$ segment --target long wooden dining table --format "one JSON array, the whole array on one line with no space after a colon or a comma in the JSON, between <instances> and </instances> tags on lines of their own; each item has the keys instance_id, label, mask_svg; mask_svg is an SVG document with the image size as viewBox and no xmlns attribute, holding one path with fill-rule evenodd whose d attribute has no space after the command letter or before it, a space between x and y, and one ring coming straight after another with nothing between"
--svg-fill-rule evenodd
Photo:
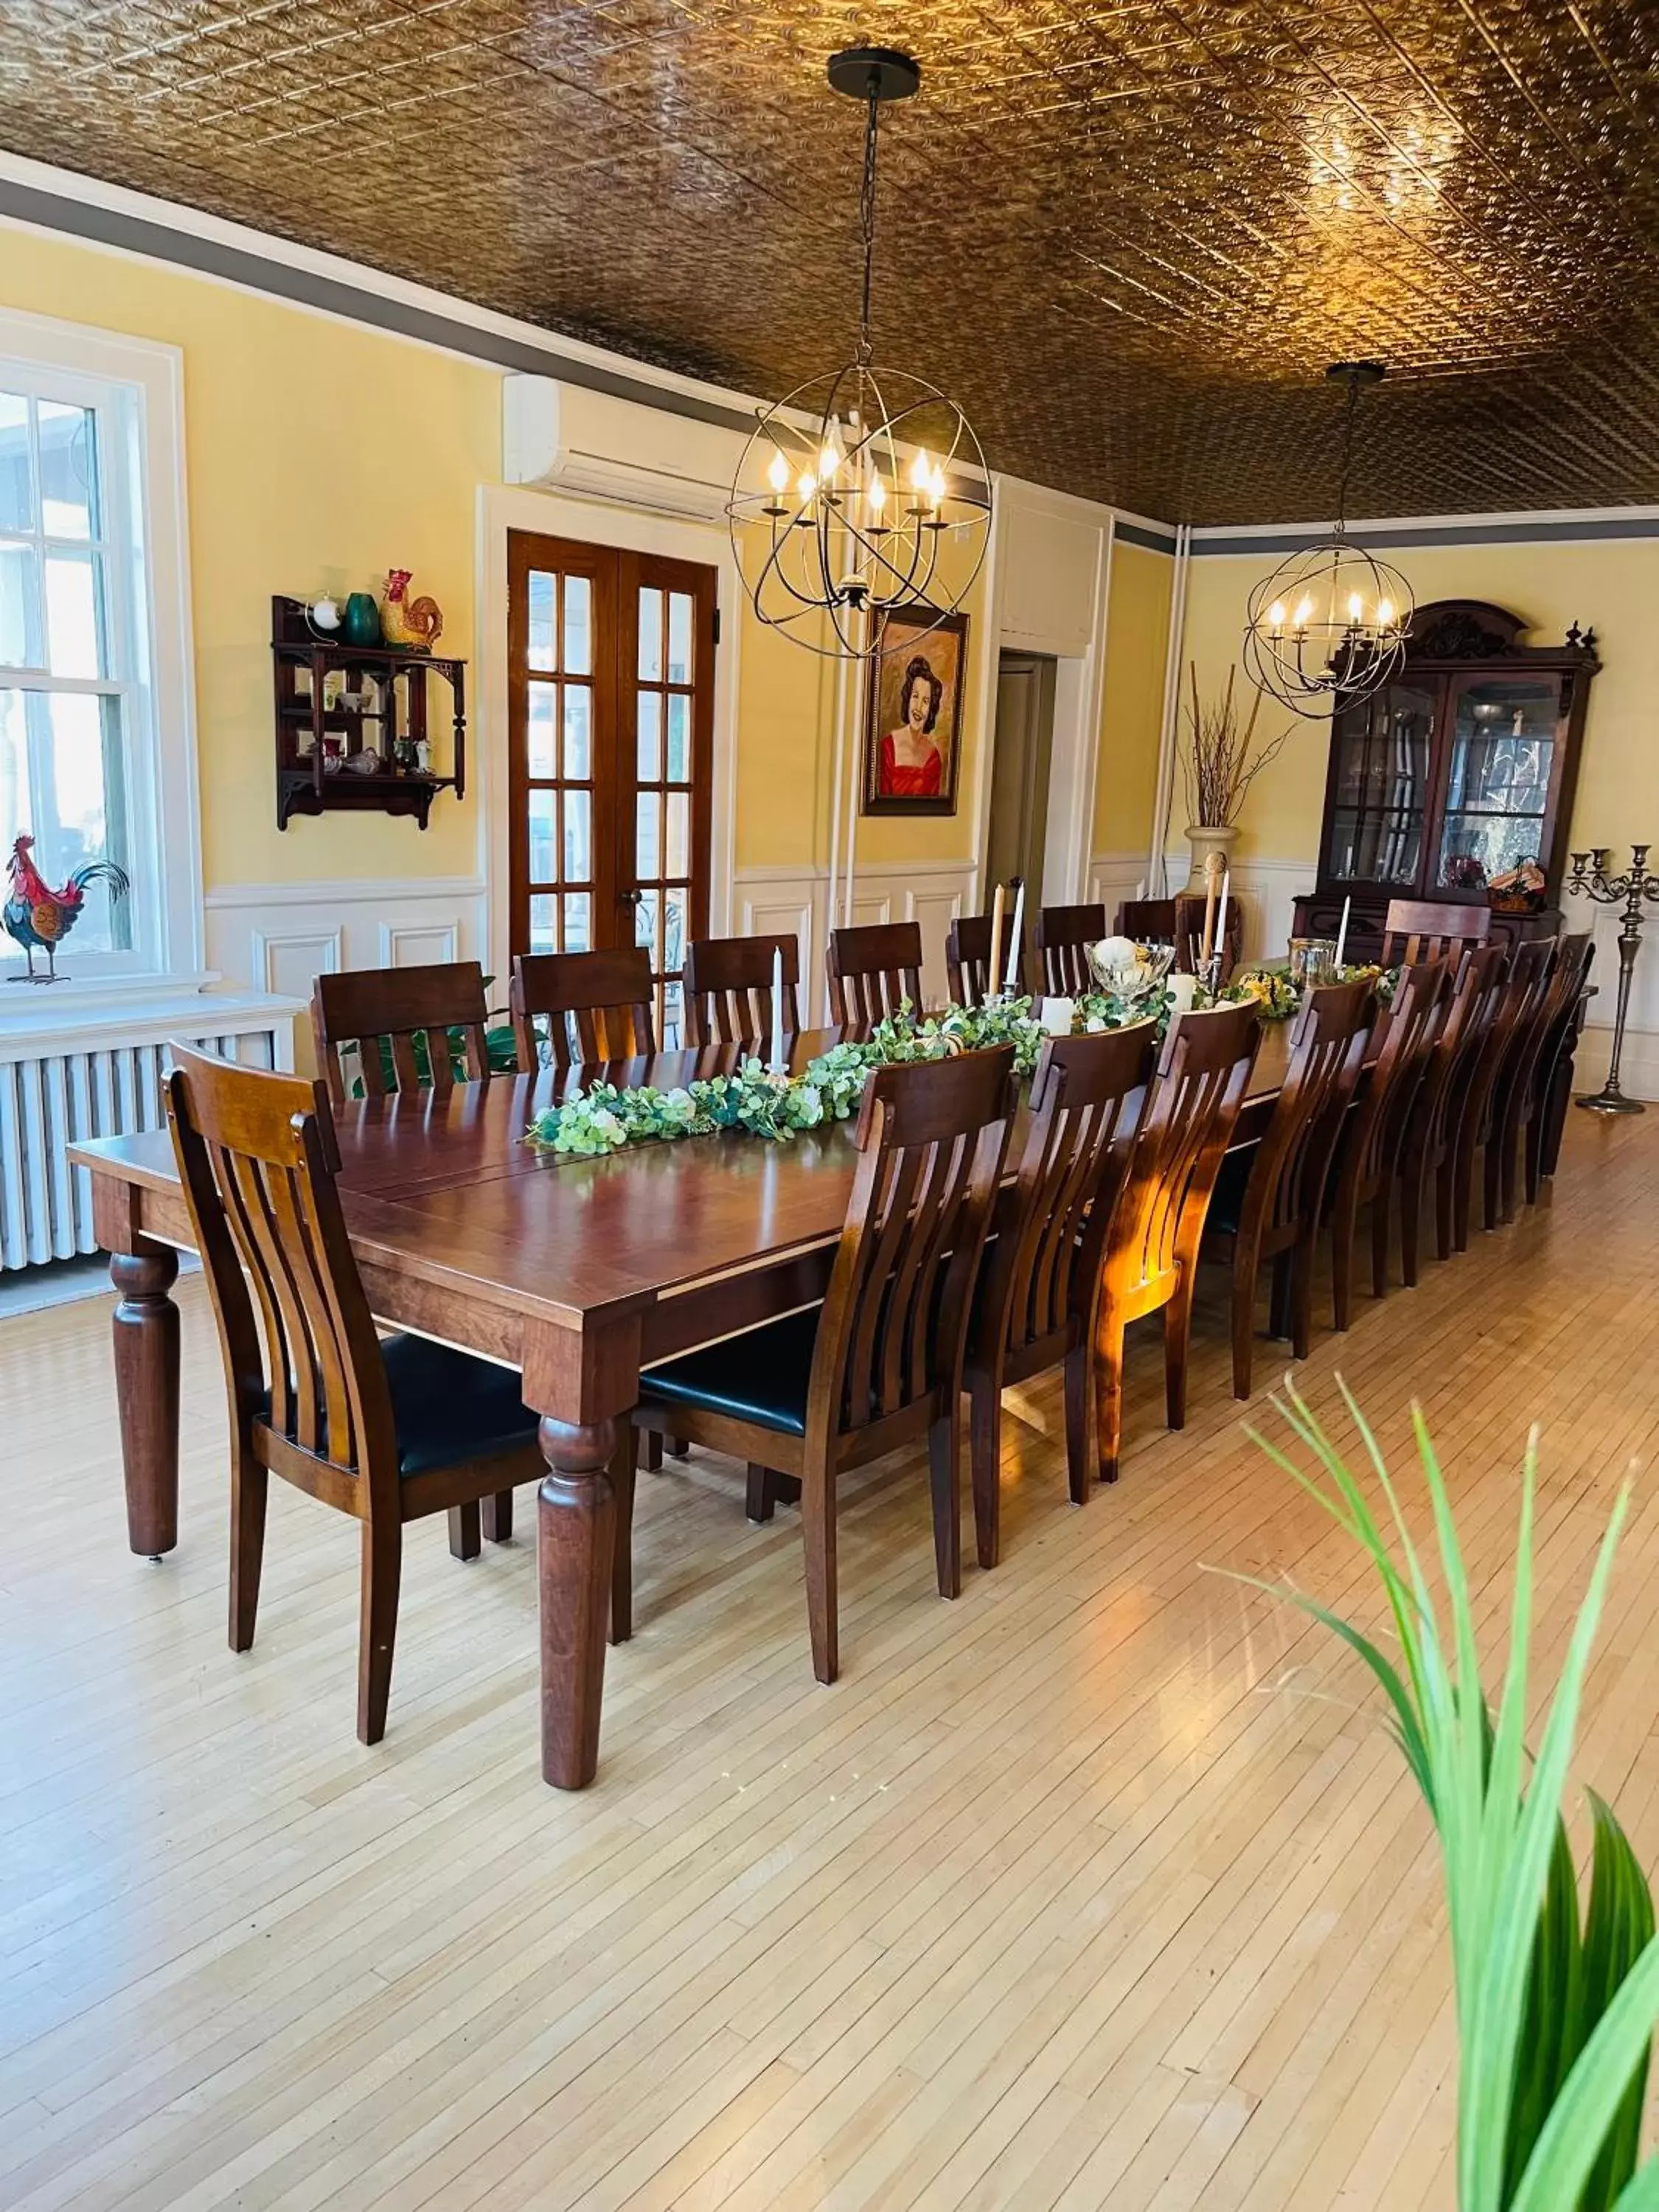
<instances>
[{"instance_id":1,"label":"long wooden dining table","mask_svg":"<svg viewBox=\"0 0 1659 2212\"><path fill-rule=\"evenodd\" d=\"M738 1048L727 1046L528 1076L508 1076L336 1108L344 1214L371 1310L379 1320L521 1370L524 1403L541 1415L539 1437L548 1469L538 1502L542 1764L546 1781L568 1790L586 1786L597 1772L615 1504L606 1469L649 1364L802 1307L823 1295L845 1210L855 1158L848 1123L777 1143L738 1133L646 1144L599 1159L554 1155L523 1141L532 1118L577 1085L599 1079L665 1088L734 1067ZM129 1540L134 1553L157 1559L177 1546L179 1407L179 1252L195 1249L169 1133L163 1131L77 1144L70 1157L93 1176L95 1228L120 1297L112 1321ZM1285 1070L1288 1024L1267 1025L1235 1143L1250 1142L1265 1127ZM795 1067L841 1037L835 1030L803 1032L792 1044Z\"/></svg>"}]
</instances>

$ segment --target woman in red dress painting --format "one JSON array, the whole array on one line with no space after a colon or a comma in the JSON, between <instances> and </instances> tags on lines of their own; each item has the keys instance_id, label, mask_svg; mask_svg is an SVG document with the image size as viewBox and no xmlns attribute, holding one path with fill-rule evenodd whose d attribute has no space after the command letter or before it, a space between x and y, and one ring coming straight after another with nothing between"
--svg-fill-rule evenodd
<instances>
[{"instance_id":1,"label":"woman in red dress painting","mask_svg":"<svg viewBox=\"0 0 1659 2212\"><path fill-rule=\"evenodd\" d=\"M878 794L884 799L939 798L942 788L942 760L939 748L932 737L942 704L945 687L925 656L916 654L907 665L900 693L900 726L883 736L880 744Z\"/></svg>"}]
</instances>

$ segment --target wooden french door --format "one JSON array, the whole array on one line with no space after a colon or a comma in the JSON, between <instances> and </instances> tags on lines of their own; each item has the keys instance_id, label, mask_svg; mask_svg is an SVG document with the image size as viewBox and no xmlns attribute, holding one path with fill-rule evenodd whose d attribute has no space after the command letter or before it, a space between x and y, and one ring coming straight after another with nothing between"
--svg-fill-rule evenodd
<instances>
[{"instance_id":1,"label":"wooden french door","mask_svg":"<svg viewBox=\"0 0 1659 2212\"><path fill-rule=\"evenodd\" d=\"M651 953L659 1041L667 1048L684 1041L683 969L686 944L708 929L716 570L708 566L513 531L508 536L511 950L531 952L642 946Z\"/></svg>"}]
</instances>

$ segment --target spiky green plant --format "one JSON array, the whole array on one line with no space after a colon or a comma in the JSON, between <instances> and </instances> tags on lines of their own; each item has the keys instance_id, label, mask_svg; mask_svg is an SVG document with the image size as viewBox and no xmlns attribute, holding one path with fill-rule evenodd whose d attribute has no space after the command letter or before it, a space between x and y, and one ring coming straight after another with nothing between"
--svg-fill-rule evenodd
<instances>
[{"instance_id":1,"label":"spiky green plant","mask_svg":"<svg viewBox=\"0 0 1659 2212\"><path fill-rule=\"evenodd\" d=\"M1659 2160L1640 2166L1640 2126L1653 2027L1659 2016L1659 1947L1650 1885L1611 1809L1592 1796L1594 1836L1588 1907L1581 1917L1578 1877L1561 1809L1585 1674L1629 1498L1626 1485L1616 1499L1533 1759L1524 1742L1532 1618L1535 1439L1529 1441L1522 1473L1507 1662L1495 1713L1482 1688L1470 1590L1446 1485L1420 1410L1413 1414L1417 1447L1432 1509L1443 1589L1443 1621L1375 1437L1346 1386L1343 1395L1387 1506L1380 1519L1336 1446L1294 1389L1273 1404L1317 1465L1310 1473L1262 1436L1255 1439L1368 1553L1384 1586L1400 1646L1399 1665L1354 1626L1303 1594L1258 1582L1324 1623L1362 1657L1389 1698L1392 1728L1437 1825L1444 1869L1461 2049L1456 2161L1460 2212L1659 2212Z\"/></svg>"}]
</instances>

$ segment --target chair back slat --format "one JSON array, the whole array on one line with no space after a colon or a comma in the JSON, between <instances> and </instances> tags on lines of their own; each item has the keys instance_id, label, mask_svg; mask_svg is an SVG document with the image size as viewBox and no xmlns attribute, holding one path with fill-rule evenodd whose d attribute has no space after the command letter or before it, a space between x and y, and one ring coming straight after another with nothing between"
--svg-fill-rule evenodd
<instances>
[{"instance_id":1,"label":"chair back slat","mask_svg":"<svg viewBox=\"0 0 1659 2212\"><path fill-rule=\"evenodd\" d=\"M1101 940L1107 934L1103 902L1042 908L1036 924L1036 945L1044 991L1052 995L1076 997L1092 988L1092 978L1087 958L1087 946Z\"/></svg>"},{"instance_id":2,"label":"chair back slat","mask_svg":"<svg viewBox=\"0 0 1659 2212\"><path fill-rule=\"evenodd\" d=\"M1431 960L1405 966L1400 972L1382 1030L1370 1083L1346 1136L1345 1161L1351 1159L1363 1191L1370 1192L1382 1176L1391 1178L1401 1141L1417 1096L1451 988L1450 972L1443 961Z\"/></svg>"},{"instance_id":3,"label":"chair back slat","mask_svg":"<svg viewBox=\"0 0 1659 2212\"><path fill-rule=\"evenodd\" d=\"M998 1237L981 1306L978 1354L989 1364L999 1349L1015 1353L1054 1335L1075 1317L1086 1324L1098 1287L1100 1257L1158 1054L1154 1026L1146 1023L1097 1035L1045 1038L1032 1082L1026 1139L1017 1179L1012 1221Z\"/></svg>"},{"instance_id":4,"label":"chair back slat","mask_svg":"<svg viewBox=\"0 0 1659 2212\"><path fill-rule=\"evenodd\" d=\"M251 1430L259 1426L344 1473L367 1478L363 1510L398 1512L397 1431L377 1337L349 1241L336 1180L338 1156L325 1085L247 1068L177 1048L167 1085L169 1117L185 1197L204 1262L237 1418Z\"/></svg>"},{"instance_id":5,"label":"chair back slat","mask_svg":"<svg viewBox=\"0 0 1659 2212\"><path fill-rule=\"evenodd\" d=\"M718 1042L767 1048L772 1035L774 1009L772 987L775 955L782 954L783 1032L787 1042L799 1033L799 949L793 933L707 939L692 942L686 952L684 975L688 1041L694 1048Z\"/></svg>"},{"instance_id":6,"label":"chair back slat","mask_svg":"<svg viewBox=\"0 0 1659 2212\"><path fill-rule=\"evenodd\" d=\"M860 1157L815 1352L809 1416L842 1431L863 1428L960 1381L965 1323L1007 1145L1013 1104L1012 1047L940 1060L877 1068L866 1084L856 1132Z\"/></svg>"},{"instance_id":7,"label":"chair back slat","mask_svg":"<svg viewBox=\"0 0 1659 2212\"><path fill-rule=\"evenodd\" d=\"M1376 1003L1370 983L1363 981L1310 989L1292 1028L1285 1075L1251 1170L1245 1202L1247 1222L1279 1230L1318 1218L1334 1152L1361 1073L1373 1026Z\"/></svg>"},{"instance_id":8,"label":"chair back slat","mask_svg":"<svg viewBox=\"0 0 1659 2212\"><path fill-rule=\"evenodd\" d=\"M347 1103L349 1085L341 1056L348 1048L356 1047L364 1095L371 1099L428 1088L441 1097L454 1087L458 1058L464 1079L483 1080L489 1074L484 988L479 963L471 962L319 975L313 982L312 1018L318 1060L335 1106Z\"/></svg>"},{"instance_id":9,"label":"chair back slat","mask_svg":"<svg viewBox=\"0 0 1659 2212\"><path fill-rule=\"evenodd\" d=\"M1561 936L1538 1018L1528 1063L1517 1079L1525 1082L1529 1100L1548 1077L1576 1023L1595 949L1594 936L1588 933Z\"/></svg>"},{"instance_id":10,"label":"chair back slat","mask_svg":"<svg viewBox=\"0 0 1659 2212\"><path fill-rule=\"evenodd\" d=\"M1469 947L1455 974L1447 1008L1431 1052L1421 1089L1418 1127L1431 1153L1455 1135L1467 1100L1469 1079L1475 1060L1485 1046L1501 993L1507 951L1501 941Z\"/></svg>"},{"instance_id":11,"label":"chair back slat","mask_svg":"<svg viewBox=\"0 0 1659 2212\"><path fill-rule=\"evenodd\" d=\"M922 950L920 923L910 921L842 927L831 930L828 948L827 971L832 1018L836 1024L872 1026L897 1012L904 1000L921 1012Z\"/></svg>"},{"instance_id":12,"label":"chair back slat","mask_svg":"<svg viewBox=\"0 0 1659 2212\"><path fill-rule=\"evenodd\" d=\"M1559 939L1551 937L1522 940L1512 948L1490 1030L1487 1044L1474 1069L1471 1110L1479 1115L1479 1130L1483 1139L1490 1132L1492 1115L1508 1092L1534 1024L1547 1000Z\"/></svg>"},{"instance_id":13,"label":"chair back slat","mask_svg":"<svg viewBox=\"0 0 1659 2212\"><path fill-rule=\"evenodd\" d=\"M1449 959L1457 966L1468 949L1488 942L1491 932L1490 908L1453 902L1441 902L1397 899L1390 901L1385 914L1380 963L1385 967L1432 959Z\"/></svg>"},{"instance_id":14,"label":"chair back slat","mask_svg":"<svg viewBox=\"0 0 1659 2212\"><path fill-rule=\"evenodd\" d=\"M1240 1002L1182 1015L1170 1027L1134 1141L1107 1242L1103 1281L1104 1295L1123 1297L1158 1282L1194 1257L1216 1177L1243 1105L1260 1043L1260 1026L1252 1005Z\"/></svg>"},{"instance_id":15,"label":"chair back slat","mask_svg":"<svg viewBox=\"0 0 1659 2212\"><path fill-rule=\"evenodd\" d=\"M949 994L953 1006L981 1006L988 993L993 915L982 914L957 917L948 926L945 954ZM1026 965L1024 945L1014 945L1012 908L1005 908L1000 988L1023 993Z\"/></svg>"},{"instance_id":16,"label":"chair back slat","mask_svg":"<svg viewBox=\"0 0 1659 2212\"><path fill-rule=\"evenodd\" d=\"M530 1073L549 1060L556 1069L651 1054L656 1051L650 957L643 947L579 952L514 955L510 990L510 1009L520 1072Z\"/></svg>"}]
</instances>

